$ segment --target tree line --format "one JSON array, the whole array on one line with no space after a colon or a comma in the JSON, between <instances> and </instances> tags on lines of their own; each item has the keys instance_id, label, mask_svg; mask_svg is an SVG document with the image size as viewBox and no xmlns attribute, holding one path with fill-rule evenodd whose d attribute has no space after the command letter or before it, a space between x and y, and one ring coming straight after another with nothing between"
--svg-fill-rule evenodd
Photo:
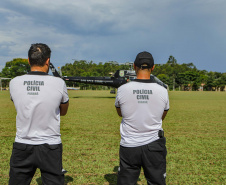
<instances>
[{"instance_id":1,"label":"tree line","mask_svg":"<svg viewBox=\"0 0 226 185\"><path fill-rule=\"evenodd\" d=\"M226 73L215 72L203 70L198 70L193 63L187 63L179 64L173 56L169 56L168 61L164 64L156 64L154 70L152 74L158 77L162 81L167 84L170 90L179 90L186 91L184 90L195 91L199 90L210 91L225 91L226 81ZM119 64L114 61L105 62L105 63L100 62L97 64L92 61L80 60L76 60L72 63L67 63L61 67L61 71L63 76L111 76L117 70L130 70L131 66L127 64ZM5 66L0 73L0 77L11 78L21 75L26 74L30 69L27 59L17 58L11 61L7 62ZM82 89L105 89L107 88L98 85L76 84L72 82L66 82L68 86L78 86ZM3 88L8 85L8 81L2 81Z\"/></svg>"}]
</instances>

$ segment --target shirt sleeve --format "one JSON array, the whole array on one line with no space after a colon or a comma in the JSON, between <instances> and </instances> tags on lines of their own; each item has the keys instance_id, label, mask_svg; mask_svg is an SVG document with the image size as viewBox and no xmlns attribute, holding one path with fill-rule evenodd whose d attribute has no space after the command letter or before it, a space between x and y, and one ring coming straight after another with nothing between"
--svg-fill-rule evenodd
<instances>
[{"instance_id":1,"label":"shirt sleeve","mask_svg":"<svg viewBox=\"0 0 226 185\"><path fill-rule=\"evenodd\" d=\"M120 91L117 91L117 93L115 101L115 106L116 108L120 108L119 99L119 93L118 92Z\"/></svg>"},{"instance_id":2,"label":"shirt sleeve","mask_svg":"<svg viewBox=\"0 0 226 185\"><path fill-rule=\"evenodd\" d=\"M12 85L11 80L9 84L10 97L11 101L13 101L11 93L11 83Z\"/></svg>"},{"instance_id":3,"label":"shirt sleeve","mask_svg":"<svg viewBox=\"0 0 226 185\"><path fill-rule=\"evenodd\" d=\"M167 100L166 105L164 110L167 111L168 111L170 107L169 104L169 97L167 92Z\"/></svg>"},{"instance_id":4,"label":"shirt sleeve","mask_svg":"<svg viewBox=\"0 0 226 185\"><path fill-rule=\"evenodd\" d=\"M69 100L69 98L66 85L64 81L63 93L62 100L61 99L61 104L66 104Z\"/></svg>"}]
</instances>

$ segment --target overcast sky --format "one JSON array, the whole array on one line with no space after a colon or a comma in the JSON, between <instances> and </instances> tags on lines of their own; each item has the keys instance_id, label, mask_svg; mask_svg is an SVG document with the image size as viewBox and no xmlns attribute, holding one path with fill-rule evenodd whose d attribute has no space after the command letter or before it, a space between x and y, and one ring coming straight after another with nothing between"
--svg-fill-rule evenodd
<instances>
[{"instance_id":1,"label":"overcast sky","mask_svg":"<svg viewBox=\"0 0 226 185\"><path fill-rule=\"evenodd\" d=\"M16 0L0 0L0 71L4 67L6 62L10 61L14 58L27 58L27 51L32 43L44 43L48 44L52 51L52 55L51 60L56 67L62 66L68 63L73 63L73 59L82 60L93 61L97 63L101 62L116 61L120 63L133 62L137 54L142 51L147 51L151 52L157 64L162 64L166 63L170 55L174 56L179 64L192 62L199 70L226 72L226 0L119 0Z\"/></svg>"}]
</instances>

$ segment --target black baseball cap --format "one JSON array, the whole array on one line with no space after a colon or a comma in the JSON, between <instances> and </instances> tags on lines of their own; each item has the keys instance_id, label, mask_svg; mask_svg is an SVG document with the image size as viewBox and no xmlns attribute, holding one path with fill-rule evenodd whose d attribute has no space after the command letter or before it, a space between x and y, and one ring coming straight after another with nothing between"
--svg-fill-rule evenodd
<instances>
[{"instance_id":1,"label":"black baseball cap","mask_svg":"<svg viewBox=\"0 0 226 185\"><path fill-rule=\"evenodd\" d=\"M139 53L138 53L134 62L135 66L136 66L143 69L152 68L154 65L154 60L152 55L150 55L152 54L146 51L144 51ZM142 65L147 64L144 66Z\"/></svg>"}]
</instances>

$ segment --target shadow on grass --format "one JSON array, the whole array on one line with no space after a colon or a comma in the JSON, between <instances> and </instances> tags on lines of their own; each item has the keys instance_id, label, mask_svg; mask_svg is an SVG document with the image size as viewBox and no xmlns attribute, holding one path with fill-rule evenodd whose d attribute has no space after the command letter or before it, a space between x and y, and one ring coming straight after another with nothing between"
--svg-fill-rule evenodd
<instances>
[{"instance_id":1,"label":"shadow on grass","mask_svg":"<svg viewBox=\"0 0 226 185\"><path fill-rule=\"evenodd\" d=\"M119 166L115 166L113 170L113 171L115 173L107 174L104 176L105 178L109 183L109 185L116 185L117 183L117 174Z\"/></svg>"},{"instance_id":2,"label":"shadow on grass","mask_svg":"<svg viewBox=\"0 0 226 185\"><path fill-rule=\"evenodd\" d=\"M104 176L105 178L109 183L109 185L117 185L117 175L119 166L115 166L113 170L114 173L110 174L107 174ZM138 181L141 181L140 177L139 179L138 177Z\"/></svg>"},{"instance_id":3,"label":"shadow on grass","mask_svg":"<svg viewBox=\"0 0 226 185\"><path fill-rule=\"evenodd\" d=\"M65 180L64 185L67 185L68 183L73 181L73 178L67 175L65 175ZM36 181L38 185L42 185L42 181L40 176L39 178L36 179Z\"/></svg>"}]
</instances>

